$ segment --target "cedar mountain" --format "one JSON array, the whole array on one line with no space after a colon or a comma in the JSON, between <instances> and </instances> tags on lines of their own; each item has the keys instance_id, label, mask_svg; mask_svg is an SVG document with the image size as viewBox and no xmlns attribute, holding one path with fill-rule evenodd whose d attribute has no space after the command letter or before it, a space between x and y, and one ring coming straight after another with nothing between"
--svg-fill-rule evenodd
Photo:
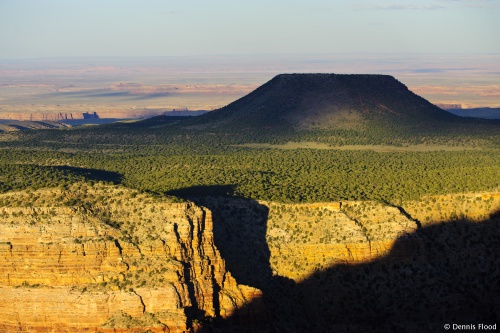
<instances>
[{"instance_id":1,"label":"cedar mountain","mask_svg":"<svg viewBox=\"0 0 500 333\"><path fill-rule=\"evenodd\" d=\"M280 74L246 96L220 109L195 118L183 125L200 128L255 129L268 129L275 128L301 130L324 129L358 129L379 125L416 128L414 127L434 127L439 124L459 122L463 119L439 108L412 92L403 84L391 76L385 75L306 74Z\"/></svg>"}]
</instances>

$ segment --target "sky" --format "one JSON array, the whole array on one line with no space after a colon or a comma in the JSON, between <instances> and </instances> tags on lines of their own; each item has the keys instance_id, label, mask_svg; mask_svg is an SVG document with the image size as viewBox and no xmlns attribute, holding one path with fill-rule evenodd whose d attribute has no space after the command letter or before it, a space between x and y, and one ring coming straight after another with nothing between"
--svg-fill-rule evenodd
<instances>
[{"instance_id":1,"label":"sky","mask_svg":"<svg viewBox=\"0 0 500 333\"><path fill-rule=\"evenodd\" d=\"M18 59L48 57L133 56L237 55L251 54L383 53L465 53L500 54L498 34L500 30L500 0L305 0L251 0L71 0L0 0L0 59Z\"/></svg>"}]
</instances>

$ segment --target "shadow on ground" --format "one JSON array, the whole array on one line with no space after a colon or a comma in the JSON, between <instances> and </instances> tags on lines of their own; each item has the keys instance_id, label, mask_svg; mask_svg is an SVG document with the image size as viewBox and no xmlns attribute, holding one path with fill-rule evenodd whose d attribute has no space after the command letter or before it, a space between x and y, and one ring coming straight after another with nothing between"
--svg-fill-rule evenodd
<instances>
[{"instance_id":1,"label":"shadow on ground","mask_svg":"<svg viewBox=\"0 0 500 333\"><path fill-rule=\"evenodd\" d=\"M52 168L66 172L75 174L81 176L87 180L102 181L110 182L114 184L118 184L123 180L123 176L119 173L97 169L82 168L78 167L64 166L52 166Z\"/></svg>"},{"instance_id":2,"label":"shadow on ground","mask_svg":"<svg viewBox=\"0 0 500 333\"><path fill-rule=\"evenodd\" d=\"M67 185L71 183L93 181L101 181L110 182L117 184L121 182L123 177L119 173L95 169L82 168L67 166L48 166L32 164L2 164L0 167L0 192L4 192L13 190L36 189L47 187L53 187L61 185Z\"/></svg>"},{"instance_id":3,"label":"shadow on ground","mask_svg":"<svg viewBox=\"0 0 500 333\"><path fill-rule=\"evenodd\" d=\"M500 316L500 210L485 220L480 222L464 220L449 221L421 228L414 233L398 239L388 255L368 263L347 265L335 265L325 270L316 272L300 283L273 274L269 262L270 253L266 242L267 208L256 201L226 196L194 195L185 197L210 209L213 213L215 243L226 262L228 268L239 283L253 286L263 290L262 300L251 302L226 319L218 318L205 323L198 333L221 332L445 332L444 324L476 325L499 323ZM204 193L230 193L230 187L204 187ZM264 303L265 308L254 305Z\"/></svg>"}]
</instances>

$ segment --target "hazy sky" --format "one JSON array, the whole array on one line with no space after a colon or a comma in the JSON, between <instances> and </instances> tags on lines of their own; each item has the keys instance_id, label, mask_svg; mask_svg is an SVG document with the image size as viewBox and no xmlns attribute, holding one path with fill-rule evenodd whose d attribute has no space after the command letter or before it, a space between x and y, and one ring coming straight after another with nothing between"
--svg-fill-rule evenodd
<instances>
[{"instance_id":1,"label":"hazy sky","mask_svg":"<svg viewBox=\"0 0 500 333\"><path fill-rule=\"evenodd\" d=\"M0 0L0 59L79 56L144 56L254 54L367 52L480 53L500 53L500 0L300 0L251 0L71 0Z\"/></svg>"}]
</instances>

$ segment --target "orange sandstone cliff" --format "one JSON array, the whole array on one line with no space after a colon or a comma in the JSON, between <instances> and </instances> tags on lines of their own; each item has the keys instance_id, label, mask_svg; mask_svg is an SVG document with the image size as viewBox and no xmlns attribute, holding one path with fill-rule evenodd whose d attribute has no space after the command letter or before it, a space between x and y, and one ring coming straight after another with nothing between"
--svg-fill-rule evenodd
<instances>
[{"instance_id":1,"label":"orange sandstone cliff","mask_svg":"<svg viewBox=\"0 0 500 333\"><path fill-rule=\"evenodd\" d=\"M137 192L120 186L77 183L63 187L0 194L0 332L189 332L205 332L214 320L230 319L229 323L235 327L263 327L259 323L275 322L277 327L300 331L295 324L309 322L307 318L317 316L307 303L316 298L324 298L331 293L339 295L352 289L334 289L315 293L306 291L302 303L301 288L334 267L352 267L373 262L376 267L381 258L390 254L391 266L400 261L419 266L426 262L426 237L415 237L416 230L430 227L434 222L460 220L479 221L500 207L500 196L496 193L477 193L427 197L397 206L386 203L364 201L336 203L286 204L263 202L234 198L205 198L195 203Z\"/></svg>"},{"instance_id":2,"label":"orange sandstone cliff","mask_svg":"<svg viewBox=\"0 0 500 333\"><path fill-rule=\"evenodd\" d=\"M111 186L75 184L69 188L47 189L30 192L9 193L0 196L0 293L2 297L0 304L0 332L81 332L85 331L122 332L134 330L160 332L189 332L206 318L225 317L253 298L260 295L260 290L238 284L228 271L213 241L211 212L188 202L174 204L166 199L136 193L127 189Z\"/></svg>"}]
</instances>

